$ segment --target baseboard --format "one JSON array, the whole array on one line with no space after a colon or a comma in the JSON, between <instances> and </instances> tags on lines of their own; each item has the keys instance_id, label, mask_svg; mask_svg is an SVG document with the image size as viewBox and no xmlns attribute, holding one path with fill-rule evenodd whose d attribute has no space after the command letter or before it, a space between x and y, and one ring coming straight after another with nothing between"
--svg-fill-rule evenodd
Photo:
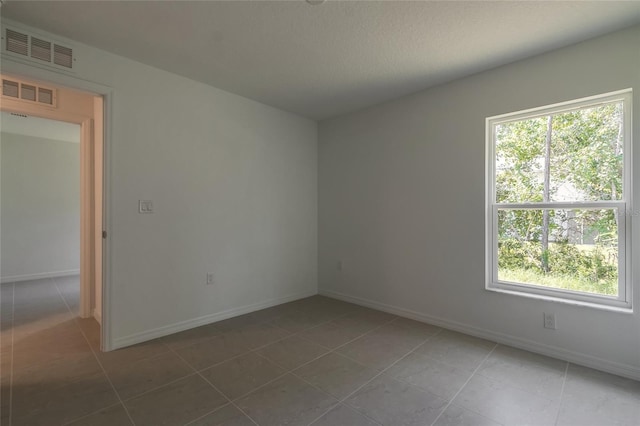
<instances>
[{"instance_id":1,"label":"baseboard","mask_svg":"<svg viewBox=\"0 0 640 426\"><path fill-rule=\"evenodd\" d=\"M271 299L261 302L215 313L153 329L114 339L111 349L117 349L143 342L175 333L241 315L289 302L303 298L312 296L317 294L316 290L307 292L300 293L281 298Z\"/></svg>"},{"instance_id":2,"label":"baseboard","mask_svg":"<svg viewBox=\"0 0 640 426\"><path fill-rule=\"evenodd\" d=\"M613 362L608 360L521 338L506 334L500 333L466 324L417 312L367 299L348 295L333 291L320 289L318 294L401 316L481 338L536 353L567 361L576 364L640 381L640 368L634 366Z\"/></svg>"},{"instance_id":3,"label":"baseboard","mask_svg":"<svg viewBox=\"0 0 640 426\"><path fill-rule=\"evenodd\" d=\"M0 278L0 283L18 282L32 280L48 278L52 278L61 277L80 274L80 269L76 270L69 270L57 271L41 273L18 275L10 276L5 276Z\"/></svg>"},{"instance_id":4,"label":"baseboard","mask_svg":"<svg viewBox=\"0 0 640 426\"><path fill-rule=\"evenodd\" d=\"M99 312L95 309L93 309L92 315L101 326L102 324L102 317L100 312Z\"/></svg>"}]
</instances>

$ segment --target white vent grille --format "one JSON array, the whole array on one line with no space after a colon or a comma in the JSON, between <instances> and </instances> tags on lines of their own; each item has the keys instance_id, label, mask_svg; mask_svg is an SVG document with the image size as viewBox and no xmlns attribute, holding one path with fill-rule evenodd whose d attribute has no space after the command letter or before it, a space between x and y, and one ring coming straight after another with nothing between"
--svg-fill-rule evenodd
<instances>
[{"instance_id":1,"label":"white vent grille","mask_svg":"<svg viewBox=\"0 0 640 426\"><path fill-rule=\"evenodd\" d=\"M12 29L6 28L5 32L3 36L4 41L3 46L5 51L12 54L34 59L41 63L45 62L52 66L69 70L73 69L75 60L72 48L61 44Z\"/></svg>"},{"instance_id":2,"label":"white vent grille","mask_svg":"<svg viewBox=\"0 0 640 426\"><path fill-rule=\"evenodd\" d=\"M8 98L25 101L32 103L43 104L54 107L56 106L56 94L55 89L44 87L34 83L29 83L11 79L3 78L2 81L2 96Z\"/></svg>"},{"instance_id":3,"label":"white vent grille","mask_svg":"<svg viewBox=\"0 0 640 426\"><path fill-rule=\"evenodd\" d=\"M51 42L50 42L33 37L31 39L31 57L42 60L47 62L51 62Z\"/></svg>"},{"instance_id":4,"label":"white vent grille","mask_svg":"<svg viewBox=\"0 0 640 426\"><path fill-rule=\"evenodd\" d=\"M55 44L54 49L54 62L55 64L69 68L72 68L73 64L73 50L70 48L62 46Z\"/></svg>"},{"instance_id":5,"label":"white vent grille","mask_svg":"<svg viewBox=\"0 0 640 426\"><path fill-rule=\"evenodd\" d=\"M2 85L3 93L2 91L3 96L5 96L13 98L19 98L19 83L14 81L7 80L3 80Z\"/></svg>"},{"instance_id":6,"label":"white vent grille","mask_svg":"<svg viewBox=\"0 0 640 426\"><path fill-rule=\"evenodd\" d=\"M39 87L38 90L38 102L50 105L53 105L54 93L52 89L50 89Z\"/></svg>"},{"instance_id":7,"label":"white vent grille","mask_svg":"<svg viewBox=\"0 0 640 426\"><path fill-rule=\"evenodd\" d=\"M27 100L30 101L36 101L36 87L31 85L25 84L21 84L21 99Z\"/></svg>"},{"instance_id":8,"label":"white vent grille","mask_svg":"<svg viewBox=\"0 0 640 426\"><path fill-rule=\"evenodd\" d=\"M6 31L6 50L15 53L26 56L28 56L28 35L24 34L8 29Z\"/></svg>"}]
</instances>

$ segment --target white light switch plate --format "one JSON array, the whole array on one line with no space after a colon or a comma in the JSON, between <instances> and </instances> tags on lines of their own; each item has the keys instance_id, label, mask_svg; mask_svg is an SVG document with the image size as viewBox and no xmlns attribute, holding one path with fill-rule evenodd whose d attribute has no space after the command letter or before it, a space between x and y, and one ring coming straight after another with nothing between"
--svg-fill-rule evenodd
<instances>
[{"instance_id":1,"label":"white light switch plate","mask_svg":"<svg viewBox=\"0 0 640 426\"><path fill-rule=\"evenodd\" d=\"M149 213L153 213L153 202L150 200L139 200L139 213L144 214Z\"/></svg>"}]
</instances>

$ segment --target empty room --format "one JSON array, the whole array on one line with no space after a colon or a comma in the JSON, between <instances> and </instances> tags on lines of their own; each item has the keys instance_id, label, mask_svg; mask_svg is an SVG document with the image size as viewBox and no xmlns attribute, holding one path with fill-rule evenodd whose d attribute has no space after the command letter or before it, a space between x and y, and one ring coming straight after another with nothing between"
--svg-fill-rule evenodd
<instances>
[{"instance_id":1,"label":"empty room","mask_svg":"<svg viewBox=\"0 0 640 426\"><path fill-rule=\"evenodd\" d=\"M640 425L640 147L640 1L36 1L2 0L0 35L0 426L290 425L341 426Z\"/></svg>"}]
</instances>

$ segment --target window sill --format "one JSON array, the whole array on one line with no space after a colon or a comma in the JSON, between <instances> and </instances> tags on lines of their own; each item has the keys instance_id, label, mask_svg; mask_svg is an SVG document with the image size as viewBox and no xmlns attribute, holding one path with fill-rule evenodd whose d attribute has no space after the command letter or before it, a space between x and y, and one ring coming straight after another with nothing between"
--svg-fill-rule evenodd
<instances>
[{"instance_id":1,"label":"window sill","mask_svg":"<svg viewBox=\"0 0 640 426\"><path fill-rule=\"evenodd\" d=\"M569 305L590 308L607 311L625 314L633 314L634 312L632 307L624 307L608 305L585 301L575 300L539 294L510 290L486 285L485 290L493 292L528 298L552 302Z\"/></svg>"}]
</instances>

